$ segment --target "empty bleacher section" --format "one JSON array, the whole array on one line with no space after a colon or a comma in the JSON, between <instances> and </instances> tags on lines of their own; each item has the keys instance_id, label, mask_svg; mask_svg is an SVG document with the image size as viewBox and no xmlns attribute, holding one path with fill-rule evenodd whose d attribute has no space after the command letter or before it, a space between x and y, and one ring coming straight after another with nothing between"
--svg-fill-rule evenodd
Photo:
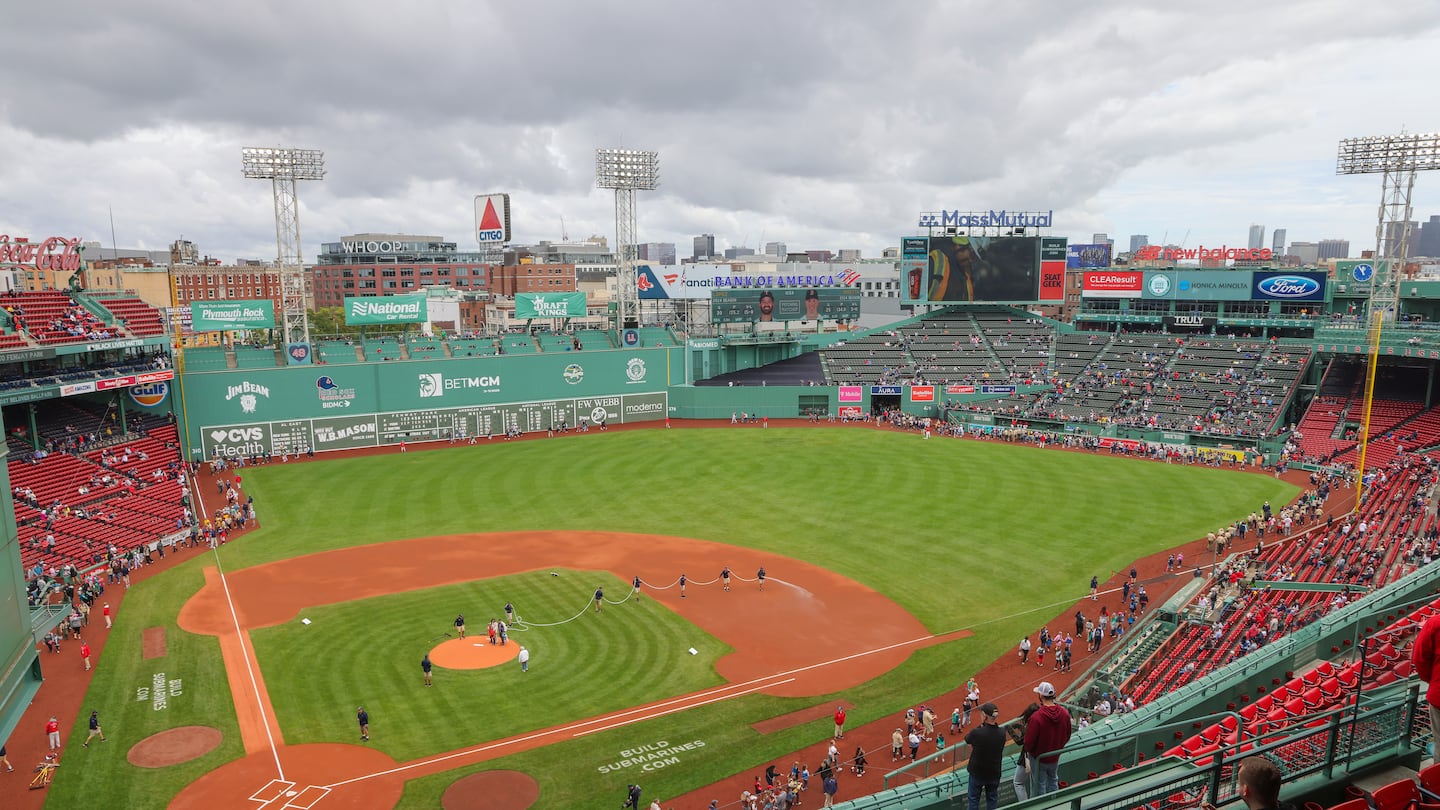
<instances>
[{"instance_id":1,"label":"empty bleacher section","mask_svg":"<svg viewBox=\"0 0 1440 810\"><path fill-rule=\"evenodd\" d=\"M819 353L827 381L833 384L876 384L908 380L913 376L913 363L901 343L902 338L893 332L868 335L823 349Z\"/></svg>"},{"instance_id":2,"label":"empty bleacher section","mask_svg":"<svg viewBox=\"0 0 1440 810\"><path fill-rule=\"evenodd\" d=\"M451 338L447 341L452 358L493 356L498 354L497 340L493 338Z\"/></svg>"},{"instance_id":3,"label":"empty bleacher section","mask_svg":"<svg viewBox=\"0 0 1440 810\"><path fill-rule=\"evenodd\" d=\"M1286 444L1286 456L1293 461L1315 464L1332 464L1352 467L1358 464L1360 438L1364 428L1364 370L1358 358L1335 358L1327 368L1316 395ZM1399 452L1429 449L1440 442L1440 412L1423 407L1426 393L1419 375L1405 375L1401 369L1382 367L1376 380L1369 418L1368 446L1366 450L1366 468L1386 466Z\"/></svg>"},{"instance_id":4,"label":"empty bleacher section","mask_svg":"<svg viewBox=\"0 0 1440 810\"><path fill-rule=\"evenodd\" d=\"M500 353L507 355L528 354L537 352L535 341L530 335L505 334L499 339Z\"/></svg>"},{"instance_id":5,"label":"empty bleacher section","mask_svg":"<svg viewBox=\"0 0 1440 810\"><path fill-rule=\"evenodd\" d=\"M640 327L637 331L641 346L649 347L681 345L682 341L677 340L668 328L662 327Z\"/></svg>"},{"instance_id":6,"label":"empty bleacher section","mask_svg":"<svg viewBox=\"0 0 1440 810\"><path fill-rule=\"evenodd\" d=\"M282 364L274 348L242 345L237 345L233 349L237 369L249 369L272 368Z\"/></svg>"},{"instance_id":7,"label":"empty bleacher section","mask_svg":"<svg viewBox=\"0 0 1440 810\"><path fill-rule=\"evenodd\" d=\"M419 360L438 359L446 357L443 345L438 338L428 337L421 335L416 335L407 339L406 348L409 359Z\"/></svg>"},{"instance_id":8,"label":"empty bleacher section","mask_svg":"<svg viewBox=\"0 0 1440 810\"><path fill-rule=\"evenodd\" d=\"M149 305L145 303L132 293L116 297L96 297L96 301L115 316L117 325L131 334L140 337L154 336L164 334L165 328L159 312Z\"/></svg>"},{"instance_id":9,"label":"empty bleacher section","mask_svg":"<svg viewBox=\"0 0 1440 810\"><path fill-rule=\"evenodd\" d=\"M398 338L368 338L363 341L363 356L366 361L375 362L405 359L404 354L404 348Z\"/></svg>"},{"instance_id":10,"label":"empty bleacher section","mask_svg":"<svg viewBox=\"0 0 1440 810\"><path fill-rule=\"evenodd\" d=\"M220 347L195 347L183 349L183 358L186 371L215 371L224 370L229 367L226 350Z\"/></svg>"},{"instance_id":11,"label":"empty bleacher section","mask_svg":"<svg viewBox=\"0 0 1440 810\"><path fill-rule=\"evenodd\" d=\"M354 341L346 340L314 340L315 356L318 363L325 364L349 364L365 361L360 347L357 347Z\"/></svg>"},{"instance_id":12,"label":"empty bleacher section","mask_svg":"<svg viewBox=\"0 0 1440 810\"><path fill-rule=\"evenodd\" d=\"M584 329L576 331L576 337L580 341L582 349L607 349L616 347L609 331Z\"/></svg>"}]
</instances>

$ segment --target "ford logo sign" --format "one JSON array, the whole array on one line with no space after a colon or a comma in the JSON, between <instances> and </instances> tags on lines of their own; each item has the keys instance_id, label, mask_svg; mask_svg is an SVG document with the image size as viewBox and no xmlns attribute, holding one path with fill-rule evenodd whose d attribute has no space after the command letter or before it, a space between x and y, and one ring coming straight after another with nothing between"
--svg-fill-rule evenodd
<instances>
[{"instance_id":1,"label":"ford logo sign","mask_svg":"<svg viewBox=\"0 0 1440 810\"><path fill-rule=\"evenodd\" d=\"M1279 298L1305 298L1315 294L1321 289L1318 281L1304 277L1296 276L1274 276L1261 281L1257 286L1260 291L1267 296Z\"/></svg>"}]
</instances>

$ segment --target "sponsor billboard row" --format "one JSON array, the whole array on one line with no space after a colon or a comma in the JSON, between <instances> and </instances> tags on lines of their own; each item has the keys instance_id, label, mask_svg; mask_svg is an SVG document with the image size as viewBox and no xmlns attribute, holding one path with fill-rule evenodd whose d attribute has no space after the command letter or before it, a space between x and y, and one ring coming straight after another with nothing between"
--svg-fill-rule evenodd
<instances>
[{"instance_id":1,"label":"sponsor billboard row","mask_svg":"<svg viewBox=\"0 0 1440 810\"><path fill-rule=\"evenodd\" d=\"M643 300L708 299L713 290L798 287L803 288L844 288L856 286L862 277L853 265L836 263L794 264L778 264L774 273L742 274L733 272L730 265L697 264L676 266L638 265L636 283L638 297Z\"/></svg>"},{"instance_id":2,"label":"sponsor billboard row","mask_svg":"<svg viewBox=\"0 0 1440 810\"><path fill-rule=\"evenodd\" d=\"M1311 271L1181 270L1145 271L1093 270L1084 272L1082 278L1082 296L1089 298L1133 298L1171 300L1263 301L1272 300L1318 302L1326 299L1327 273Z\"/></svg>"}]
</instances>

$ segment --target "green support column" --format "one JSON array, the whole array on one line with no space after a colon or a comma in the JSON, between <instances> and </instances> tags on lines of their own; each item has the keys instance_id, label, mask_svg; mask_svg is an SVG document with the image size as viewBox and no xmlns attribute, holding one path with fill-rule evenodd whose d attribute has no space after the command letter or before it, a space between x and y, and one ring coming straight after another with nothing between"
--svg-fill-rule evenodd
<instances>
[{"instance_id":1,"label":"green support column","mask_svg":"<svg viewBox=\"0 0 1440 810\"><path fill-rule=\"evenodd\" d=\"M122 392L118 398L118 403L119 419L122 436L128 437L129 432L128 429L126 408L125 403L126 395ZM128 391L128 389L123 390Z\"/></svg>"},{"instance_id":2,"label":"green support column","mask_svg":"<svg viewBox=\"0 0 1440 810\"><path fill-rule=\"evenodd\" d=\"M40 450L40 437L38 431L38 426L36 420L36 404L30 403L27 408L28 422L28 428L31 441L32 449L37 451Z\"/></svg>"}]
</instances>

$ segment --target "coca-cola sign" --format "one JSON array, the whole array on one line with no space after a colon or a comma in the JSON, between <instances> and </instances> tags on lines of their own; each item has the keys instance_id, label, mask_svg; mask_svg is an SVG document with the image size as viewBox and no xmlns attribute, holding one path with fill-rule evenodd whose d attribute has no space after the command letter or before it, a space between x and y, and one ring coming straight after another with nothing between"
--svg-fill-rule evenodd
<instances>
[{"instance_id":1,"label":"coca-cola sign","mask_svg":"<svg viewBox=\"0 0 1440 810\"><path fill-rule=\"evenodd\" d=\"M50 237L40 242L32 242L17 236L13 241L9 235L0 234L0 264L19 264L33 266L36 270L70 272L78 271L81 267L80 238L72 238Z\"/></svg>"}]
</instances>

